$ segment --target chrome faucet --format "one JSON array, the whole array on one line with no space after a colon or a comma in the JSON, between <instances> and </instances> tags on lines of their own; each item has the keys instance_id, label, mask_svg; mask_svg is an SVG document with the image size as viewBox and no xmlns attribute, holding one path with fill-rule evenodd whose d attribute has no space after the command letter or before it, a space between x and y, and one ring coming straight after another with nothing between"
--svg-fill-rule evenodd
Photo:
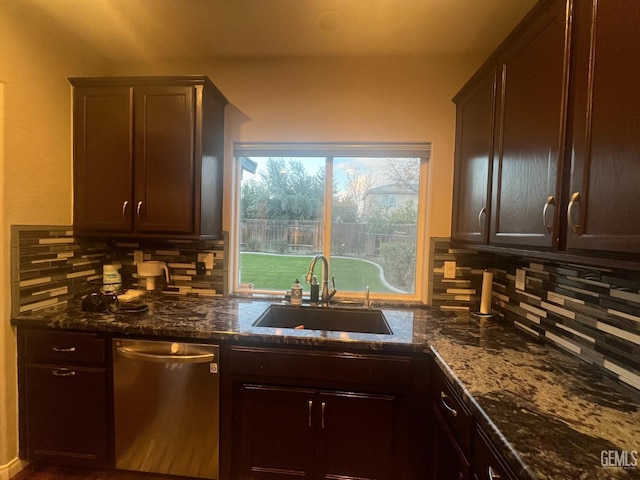
<instances>
[{"instance_id":1,"label":"chrome faucet","mask_svg":"<svg viewBox=\"0 0 640 480\"><path fill-rule=\"evenodd\" d=\"M332 287L330 290L328 286L329 270L329 266L327 258L323 254L318 254L311 261L308 272L305 279L306 283L311 283L316 262L321 259L323 263L321 298L321 305L328 307L331 299L336 293L337 291L335 287L335 276L332 277Z\"/></svg>"}]
</instances>

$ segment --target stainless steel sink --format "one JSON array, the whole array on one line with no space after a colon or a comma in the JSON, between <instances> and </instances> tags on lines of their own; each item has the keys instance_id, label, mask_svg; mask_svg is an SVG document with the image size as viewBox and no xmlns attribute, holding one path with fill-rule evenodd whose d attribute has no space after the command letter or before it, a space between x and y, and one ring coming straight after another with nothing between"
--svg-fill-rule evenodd
<instances>
[{"instance_id":1,"label":"stainless steel sink","mask_svg":"<svg viewBox=\"0 0 640 480\"><path fill-rule=\"evenodd\" d=\"M258 319L254 322L252 326L275 328L303 329L390 335L393 334L382 311L375 309L365 309L330 307L295 306L274 304L268 307Z\"/></svg>"}]
</instances>

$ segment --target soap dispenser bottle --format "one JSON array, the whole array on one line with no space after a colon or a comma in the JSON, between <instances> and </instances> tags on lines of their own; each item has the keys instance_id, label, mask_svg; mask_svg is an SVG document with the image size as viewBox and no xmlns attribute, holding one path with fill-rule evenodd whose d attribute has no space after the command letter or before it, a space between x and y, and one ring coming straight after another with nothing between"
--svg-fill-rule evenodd
<instances>
[{"instance_id":1,"label":"soap dispenser bottle","mask_svg":"<svg viewBox=\"0 0 640 480\"><path fill-rule=\"evenodd\" d=\"M317 305L319 302L319 285L317 280L317 276L313 276L312 281L310 285L310 301L312 305Z\"/></svg>"},{"instance_id":2,"label":"soap dispenser bottle","mask_svg":"<svg viewBox=\"0 0 640 480\"><path fill-rule=\"evenodd\" d=\"M292 285L291 290L291 304L296 305L301 305L302 303L302 294L303 290L298 278L296 278L295 283Z\"/></svg>"}]
</instances>

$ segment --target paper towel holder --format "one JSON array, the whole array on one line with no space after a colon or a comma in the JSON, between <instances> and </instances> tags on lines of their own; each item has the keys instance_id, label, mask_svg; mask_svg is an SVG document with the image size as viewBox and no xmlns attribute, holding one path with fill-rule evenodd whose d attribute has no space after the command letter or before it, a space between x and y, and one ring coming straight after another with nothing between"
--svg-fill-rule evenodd
<instances>
[{"instance_id":1,"label":"paper towel holder","mask_svg":"<svg viewBox=\"0 0 640 480\"><path fill-rule=\"evenodd\" d=\"M495 316L493 313L485 313L475 312L471 312L474 317L484 319L491 318Z\"/></svg>"},{"instance_id":2,"label":"paper towel holder","mask_svg":"<svg viewBox=\"0 0 640 480\"><path fill-rule=\"evenodd\" d=\"M480 308L478 312L472 312L473 316L480 318L490 318L494 316L491 310L491 306L493 273L486 268L483 273Z\"/></svg>"}]
</instances>

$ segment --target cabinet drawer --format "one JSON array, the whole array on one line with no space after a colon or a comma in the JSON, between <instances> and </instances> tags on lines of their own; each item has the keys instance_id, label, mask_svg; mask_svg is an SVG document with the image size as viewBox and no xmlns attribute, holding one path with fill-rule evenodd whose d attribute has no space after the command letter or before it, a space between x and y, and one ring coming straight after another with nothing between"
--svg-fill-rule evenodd
<instances>
[{"instance_id":1,"label":"cabinet drawer","mask_svg":"<svg viewBox=\"0 0 640 480\"><path fill-rule=\"evenodd\" d=\"M105 350L104 339L97 334L60 331L36 330L26 330L25 335L25 353L26 361L30 363L105 364Z\"/></svg>"},{"instance_id":2,"label":"cabinet drawer","mask_svg":"<svg viewBox=\"0 0 640 480\"><path fill-rule=\"evenodd\" d=\"M516 478L505 465L499 455L491 445L491 443L484 432L477 428L474 438L474 449L472 465L473 465L474 477L477 480L516 480Z\"/></svg>"},{"instance_id":3,"label":"cabinet drawer","mask_svg":"<svg viewBox=\"0 0 640 480\"><path fill-rule=\"evenodd\" d=\"M232 367L234 374L243 375L252 375L280 377L294 377L298 379L323 380L354 383L399 386L409 386L411 381L411 358L399 356L365 355L350 353L340 353L316 351L310 351L245 347L233 347L231 354Z\"/></svg>"},{"instance_id":4,"label":"cabinet drawer","mask_svg":"<svg viewBox=\"0 0 640 480\"><path fill-rule=\"evenodd\" d=\"M434 407L440 414L445 423L450 429L456 440L462 449L465 455L470 455L473 430L473 416L454 391L452 387L439 370L434 377L433 398Z\"/></svg>"}]
</instances>

